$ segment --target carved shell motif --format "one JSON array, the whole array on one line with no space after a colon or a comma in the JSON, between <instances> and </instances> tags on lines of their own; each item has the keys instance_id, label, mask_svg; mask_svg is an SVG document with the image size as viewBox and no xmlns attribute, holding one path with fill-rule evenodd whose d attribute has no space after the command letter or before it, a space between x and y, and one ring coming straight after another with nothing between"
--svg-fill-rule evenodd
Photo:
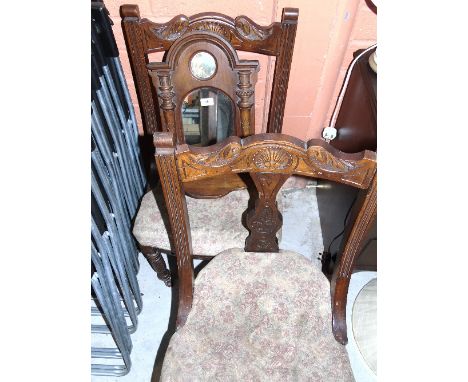
<instances>
[{"instance_id":1,"label":"carved shell motif","mask_svg":"<svg viewBox=\"0 0 468 382\"><path fill-rule=\"evenodd\" d=\"M252 160L255 166L260 169L265 170L281 170L290 167L293 161L291 156L288 152L283 149L279 148L268 148L268 149L260 151L254 154Z\"/></svg>"},{"instance_id":2,"label":"carved shell motif","mask_svg":"<svg viewBox=\"0 0 468 382\"><path fill-rule=\"evenodd\" d=\"M227 35L225 28L218 24L211 22L197 22L199 23L195 23L190 26L190 31L199 31L197 30L204 31L209 31L222 35Z\"/></svg>"}]
</instances>

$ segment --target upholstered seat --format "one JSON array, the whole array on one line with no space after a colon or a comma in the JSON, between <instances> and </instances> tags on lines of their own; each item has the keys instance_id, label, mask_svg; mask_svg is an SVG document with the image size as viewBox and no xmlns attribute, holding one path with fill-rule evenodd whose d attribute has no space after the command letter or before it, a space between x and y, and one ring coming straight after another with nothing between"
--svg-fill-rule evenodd
<instances>
[{"instance_id":1,"label":"upholstered seat","mask_svg":"<svg viewBox=\"0 0 468 382\"><path fill-rule=\"evenodd\" d=\"M336 342L332 334L331 317L330 286L325 276L306 258L294 252L265 253L245 252L241 249L230 249L216 256L198 275L194 284L194 300L185 325L172 336L164 361L161 380L166 382L185 381L305 381L333 382L354 380L345 348Z\"/></svg>"},{"instance_id":2,"label":"upholstered seat","mask_svg":"<svg viewBox=\"0 0 468 382\"><path fill-rule=\"evenodd\" d=\"M242 214L247 208L250 196L247 189L234 191L223 197L216 199L198 199L186 197L191 230L193 254L198 255L213 256L226 249L238 246L244 242L249 233L242 223ZM162 249L168 251L172 249L168 232L170 232L167 212L161 190L156 189L148 192L144 196L134 223L133 234L140 245ZM281 198L278 198L278 210L282 212L282 205ZM277 236L280 238L280 231Z\"/></svg>"}]
</instances>

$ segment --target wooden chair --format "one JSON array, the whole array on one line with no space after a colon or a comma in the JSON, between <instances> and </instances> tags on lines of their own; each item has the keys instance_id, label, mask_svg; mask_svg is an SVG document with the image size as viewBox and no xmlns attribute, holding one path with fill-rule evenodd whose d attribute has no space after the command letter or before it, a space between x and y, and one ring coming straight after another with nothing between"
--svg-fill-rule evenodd
<instances>
[{"instance_id":1,"label":"wooden chair","mask_svg":"<svg viewBox=\"0 0 468 382\"><path fill-rule=\"evenodd\" d=\"M255 85L260 64L255 60L240 60L236 51L247 51L276 57L275 68L267 128L268 132L281 132L288 83L297 24L298 10L293 8L283 8L282 20L265 27L258 25L244 15L234 19L218 13L203 13L188 17L180 14L165 24L159 24L141 18L137 5L123 5L121 9L122 23L144 121L145 133L151 135L158 130L174 132L177 144L192 143L190 125L184 123L184 107L192 102L192 98L210 101L212 106L199 111L199 120L203 118L209 122L207 129L199 132L200 140L195 143L202 146L212 144L230 135L247 136L254 133L255 123ZM231 211L230 205L246 204L250 198L244 180L236 174L226 174L220 179L193 180L185 185L185 192L193 198L188 203L194 229L194 239L198 244L196 254L201 257L212 256L219 252L214 247L206 248L201 238L208 229L214 237L227 237L222 243L228 245L243 235L245 231L237 215L226 215L224 211ZM141 250L161 279L170 285L170 275L160 253L162 249L170 252L172 247L161 207L161 196L157 190L151 190L144 196L135 223L133 233L140 245ZM222 122L216 121L214 117L220 110L219 105L225 105L227 118ZM165 52L163 62L151 62L148 55L157 52ZM224 199L205 202L199 198L218 198L227 195ZM206 225L212 220L225 223L214 226ZM223 123L229 123L223 131Z\"/></svg>"},{"instance_id":2,"label":"wooden chair","mask_svg":"<svg viewBox=\"0 0 468 382\"><path fill-rule=\"evenodd\" d=\"M166 353L162 370L162 381L199 380L282 380L344 381L353 380L344 345L347 341L346 328L346 297L355 258L360 248L362 239L376 215L376 153L369 151L352 154L342 153L321 140L311 140L307 143L283 134L261 134L243 138L231 137L213 146L201 148L176 144L173 133L162 132L154 134L155 158L160 176L177 258L179 289L176 332L172 337ZM288 177L294 174L335 181L360 189L360 195L347 228L345 244L330 284L324 274L302 255L288 251L279 251L275 234L281 225L281 217L276 204L277 193ZM223 175L230 173L249 173L258 191L254 206L247 214L247 223L250 233L244 243L239 242L237 248L227 250L213 258L194 280L191 237L184 186L190 181Z\"/></svg>"}]
</instances>

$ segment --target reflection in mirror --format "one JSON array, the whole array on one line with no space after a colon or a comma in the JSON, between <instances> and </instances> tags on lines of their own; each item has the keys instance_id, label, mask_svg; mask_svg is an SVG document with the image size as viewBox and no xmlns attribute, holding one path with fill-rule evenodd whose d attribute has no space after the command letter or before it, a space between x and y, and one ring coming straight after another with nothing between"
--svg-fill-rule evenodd
<instances>
[{"instance_id":1,"label":"reflection in mirror","mask_svg":"<svg viewBox=\"0 0 468 382\"><path fill-rule=\"evenodd\" d=\"M207 87L196 90L188 94L183 103L182 108L182 118L185 140L187 144L199 146L207 146L221 141L227 137L234 134L234 110L232 101L225 93L217 89Z\"/></svg>"},{"instance_id":2,"label":"reflection in mirror","mask_svg":"<svg viewBox=\"0 0 468 382\"><path fill-rule=\"evenodd\" d=\"M211 78L214 74L216 70L216 62L213 56L207 52L202 51L195 54L192 58L190 62L190 68L192 73L197 79L204 80Z\"/></svg>"}]
</instances>

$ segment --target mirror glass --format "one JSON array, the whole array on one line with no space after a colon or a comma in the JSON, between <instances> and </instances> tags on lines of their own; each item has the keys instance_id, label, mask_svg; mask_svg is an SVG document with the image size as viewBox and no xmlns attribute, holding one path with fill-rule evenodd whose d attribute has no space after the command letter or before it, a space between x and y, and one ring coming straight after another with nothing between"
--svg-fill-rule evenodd
<instances>
[{"instance_id":1,"label":"mirror glass","mask_svg":"<svg viewBox=\"0 0 468 382\"><path fill-rule=\"evenodd\" d=\"M208 146L221 141L227 137L234 134L234 106L231 100L225 93L218 89L206 87L195 90L186 96L182 105L182 120L186 144L200 146Z\"/></svg>"},{"instance_id":2,"label":"mirror glass","mask_svg":"<svg viewBox=\"0 0 468 382\"><path fill-rule=\"evenodd\" d=\"M192 58L190 62L190 68L192 73L197 79L204 80L211 78L214 74L216 70L216 62L213 56L207 52L202 51L195 54Z\"/></svg>"}]
</instances>

